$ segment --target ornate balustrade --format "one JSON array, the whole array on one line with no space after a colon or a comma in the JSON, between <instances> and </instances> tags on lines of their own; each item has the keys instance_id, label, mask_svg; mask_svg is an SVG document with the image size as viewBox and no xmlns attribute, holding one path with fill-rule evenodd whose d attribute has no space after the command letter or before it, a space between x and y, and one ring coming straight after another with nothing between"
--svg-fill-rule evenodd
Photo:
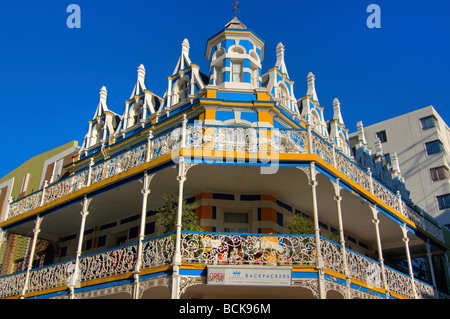
<instances>
[{"instance_id":1,"label":"ornate balustrade","mask_svg":"<svg viewBox=\"0 0 450 319\"><path fill-rule=\"evenodd\" d=\"M208 265L225 264L223 265L316 266L316 244L314 235L281 235L247 234L194 232L182 231L181 245L182 263L192 263ZM137 261L137 251L138 243L132 243L120 247L80 257L78 271L75 271L75 259L31 270L29 280L27 293L43 291L53 288L62 287L68 287L71 283L75 285L97 279L133 272ZM175 235L172 233L143 240L143 244L141 269L171 264L174 256ZM348 278L354 278L366 283L371 287L382 287L380 263L346 248L348 270L347 274ZM346 273L344 267L342 249L340 245L325 238L321 238L321 249L325 269L329 269L342 274ZM411 277L385 266L387 283L391 292L410 298L414 298L411 281ZM16 296L21 294L25 283L26 271L14 274L0 277L0 297ZM435 298L435 292L431 286L415 279L414 284L418 298ZM439 292L438 298L449 298L444 294Z\"/></svg>"},{"instance_id":2,"label":"ornate balustrade","mask_svg":"<svg viewBox=\"0 0 450 319\"><path fill-rule=\"evenodd\" d=\"M444 241L441 227L425 219L422 213L408 205L391 191L358 166L355 162L335 148L334 144L323 138L313 131L311 135L311 149L308 143L308 131L304 130L264 128L250 128L217 126L187 125L185 129L185 148L196 150L200 149L205 151L246 152L250 154L269 154L289 153L300 154L312 152L333 166L367 191L372 193L382 201L395 210L399 212L439 240ZM49 203L90 185L145 163L147 160L151 160L179 150L182 144L183 127L178 127L152 138L149 143L142 143L131 149L115 155L67 178L59 181L37 192L9 204L7 219L15 217Z\"/></svg>"}]
</instances>

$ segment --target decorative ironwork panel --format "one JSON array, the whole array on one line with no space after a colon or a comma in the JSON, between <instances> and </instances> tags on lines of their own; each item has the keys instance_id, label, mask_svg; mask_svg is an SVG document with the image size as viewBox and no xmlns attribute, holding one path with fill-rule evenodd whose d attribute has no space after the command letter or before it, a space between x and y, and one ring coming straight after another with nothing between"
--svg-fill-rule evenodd
<instances>
[{"instance_id":1,"label":"decorative ironwork panel","mask_svg":"<svg viewBox=\"0 0 450 319\"><path fill-rule=\"evenodd\" d=\"M385 266L386 279L388 283L390 291L392 291L396 293L412 299L414 297L412 289L411 281L412 279L408 276Z\"/></svg>"},{"instance_id":2,"label":"decorative ironwork panel","mask_svg":"<svg viewBox=\"0 0 450 319\"><path fill-rule=\"evenodd\" d=\"M321 238L321 247L322 255L324 262L325 268L344 274L343 259L340 245L338 245L325 239Z\"/></svg>"},{"instance_id":3,"label":"decorative ironwork panel","mask_svg":"<svg viewBox=\"0 0 450 319\"><path fill-rule=\"evenodd\" d=\"M131 272L134 268L136 261L137 244L134 244L96 254L85 256L80 258L79 263L80 281L85 281Z\"/></svg>"},{"instance_id":4,"label":"decorative ironwork panel","mask_svg":"<svg viewBox=\"0 0 450 319\"><path fill-rule=\"evenodd\" d=\"M217 233L183 233L182 238L182 257L184 262L195 262L205 264L245 264L274 265L278 264L289 265L299 264L302 265L315 265L315 241L313 236L281 236L225 234Z\"/></svg>"},{"instance_id":5,"label":"decorative ironwork panel","mask_svg":"<svg viewBox=\"0 0 450 319\"><path fill-rule=\"evenodd\" d=\"M181 146L182 134L181 128L175 128L175 129L162 135L157 137L152 140L151 155L151 159L163 156L172 152L172 151L180 149Z\"/></svg>"},{"instance_id":6,"label":"decorative ironwork panel","mask_svg":"<svg viewBox=\"0 0 450 319\"><path fill-rule=\"evenodd\" d=\"M24 285L26 274L26 272L22 272L20 273L19 273L7 276L0 277L0 297L4 297L20 295L22 292Z\"/></svg>"},{"instance_id":7,"label":"decorative ironwork panel","mask_svg":"<svg viewBox=\"0 0 450 319\"><path fill-rule=\"evenodd\" d=\"M51 185L45 189L45 195L44 204L49 203L64 196L74 192L87 186L87 182L89 170L85 169L85 170L71 176L56 183Z\"/></svg>"},{"instance_id":8,"label":"decorative ironwork panel","mask_svg":"<svg viewBox=\"0 0 450 319\"><path fill-rule=\"evenodd\" d=\"M317 155L328 163L332 165L334 161L333 152L333 147L318 136L317 137L316 133L312 132L312 149L313 153Z\"/></svg>"},{"instance_id":9,"label":"decorative ironwork panel","mask_svg":"<svg viewBox=\"0 0 450 319\"><path fill-rule=\"evenodd\" d=\"M174 240L174 235L170 235L166 236L148 240L143 242L142 264L142 268L146 268L164 265L172 262L175 247Z\"/></svg>"},{"instance_id":10,"label":"decorative ironwork panel","mask_svg":"<svg viewBox=\"0 0 450 319\"><path fill-rule=\"evenodd\" d=\"M436 297L435 294L433 287L426 284L417 280L415 280L415 288L417 295L419 299L433 299Z\"/></svg>"},{"instance_id":11,"label":"decorative ironwork panel","mask_svg":"<svg viewBox=\"0 0 450 319\"><path fill-rule=\"evenodd\" d=\"M128 170L132 168L140 165L144 163L146 158L147 144L142 144L137 147L122 153L102 162L102 163L93 166L92 169L91 184L93 184L100 181Z\"/></svg>"},{"instance_id":12,"label":"decorative ironwork panel","mask_svg":"<svg viewBox=\"0 0 450 319\"><path fill-rule=\"evenodd\" d=\"M13 218L27 212L32 210L40 206L42 197L42 191L38 191L28 196L22 198L10 204L9 209L8 215L8 219Z\"/></svg>"},{"instance_id":13,"label":"decorative ironwork panel","mask_svg":"<svg viewBox=\"0 0 450 319\"><path fill-rule=\"evenodd\" d=\"M72 282L72 276L74 276L74 267L75 261L74 260L65 262L46 267L39 268L31 271L30 274L28 288L28 292L38 291L61 286L68 285Z\"/></svg>"},{"instance_id":14,"label":"decorative ironwork panel","mask_svg":"<svg viewBox=\"0 0 450 319\"><path fill-rule=\"evenodd\" d=\"M350 277L370 284L375 287L382 287L381 274L380 264L366 257L347 249L346 255L347 257L347 263Z\"/></svg>"}]
</instances>

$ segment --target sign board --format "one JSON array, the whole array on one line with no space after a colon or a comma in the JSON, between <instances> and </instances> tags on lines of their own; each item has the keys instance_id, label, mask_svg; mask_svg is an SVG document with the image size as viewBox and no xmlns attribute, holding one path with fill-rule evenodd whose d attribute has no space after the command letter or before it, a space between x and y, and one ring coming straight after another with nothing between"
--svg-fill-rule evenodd
<instances>
[{"instance_id":1,"label":"sign board","mask_svg":"<svg viewBox=\"0 0 450 319\"><path fill-rule=\"evenodd\" d=\"M291 286L292 278L292 267L276 266L254 266L208 265L207 268L207 283L210 285L229 285L262 286Z\"/></svg>"}]
</instances>

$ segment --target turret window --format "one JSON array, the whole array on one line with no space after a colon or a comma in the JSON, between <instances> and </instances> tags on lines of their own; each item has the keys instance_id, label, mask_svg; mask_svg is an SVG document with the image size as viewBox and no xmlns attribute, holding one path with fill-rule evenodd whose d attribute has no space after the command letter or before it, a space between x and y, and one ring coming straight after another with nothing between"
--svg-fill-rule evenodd
<instances>
[{"instance_id":1,"label":"turret window","mask_svg":"<svg viewBox=\"0 0 450 319\"><path fill-rule=\"evenodd\" d=\"M243 82L243 66L242 62L232 62L232 82Z\"/></svg>"}]
</instances>

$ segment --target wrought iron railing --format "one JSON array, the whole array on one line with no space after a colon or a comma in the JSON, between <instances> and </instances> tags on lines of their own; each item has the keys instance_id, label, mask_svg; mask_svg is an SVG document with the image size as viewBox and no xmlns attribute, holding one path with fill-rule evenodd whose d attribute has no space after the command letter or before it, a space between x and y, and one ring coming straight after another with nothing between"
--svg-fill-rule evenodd
<instances>
[{"instance_id":1,"label":"wrought iron railing","mask_svg":"<svg viewBox=\"0 0 450 319\"><path fill-rule=\"evenodd\" d=\"M315 266L317 253L315 235L284 235L193 232L182 231L181 246L182 262L207 265L222 265ZM75 290L78 284L97 279L133 272L138 258L137 253L138 243L132 243L127 245L79 257L79 271L75 271L75 258L63 262L31 270L30 273L27 293L37 292L59 287L65 287L75 283ZM345 271L342 246L328 239L321 237L320 244L325 268L346 275L348 279L357 279L368 284L369 287L383 287L381 276L381 268L378 262L346 248L347 272ZM171 264L173 260L175 244L174 232L160 236L150 238L143 241L141 269ZM385 266L386 279L389 290L405 297L414 298L411 277L389 267ZM21 272L16 274L0 277L0 298L20 295L25 284L26 272ZM414 282L417 298L449 298L446 294L439 292L437 296L432 286L415 279Z\"/></svg>"},{"instance_id":2,"label":"wrought iron railing","mask_svg":"<svg viewBox=\"0 0 450 319\"><path fill-rule=\"evenodd\" d=\"M217 126L188 125L184 127L177 127L154 137L149 139L149 143L142 143L100 162L91 165L69 177L43 188L43 189L13 202L8 205L8 213L6 219L10 219L54 201L81 189L143 164L147 161L178 151L182 144L182 136L186 136L184 143L186 149L209 151L240 152L246 152L251 155L271 154L275 155L284 153L301 154L312 152L337 169L364 189L373 194L387 205L411 220L419 227L423 229L439 240L444 242L442 228L438 225L427 220L420 211L406 204L403 200L361 168L351 159L337 149L334 144L311 131L311 147L308 143L308 132L304 130L265 128L252 128Z\"/></svg>"}]
</instances>

